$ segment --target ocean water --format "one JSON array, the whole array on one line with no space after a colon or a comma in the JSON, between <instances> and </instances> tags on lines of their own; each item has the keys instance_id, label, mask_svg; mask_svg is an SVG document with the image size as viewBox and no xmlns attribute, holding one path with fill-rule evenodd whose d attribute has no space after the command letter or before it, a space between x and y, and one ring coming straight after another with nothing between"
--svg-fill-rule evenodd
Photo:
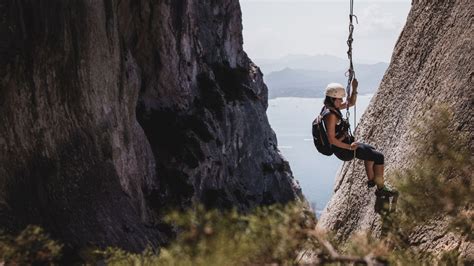
<instances>
[{"instance_id":1,"label":"ocean water","mask_svg":"<svg viewBox=\"0 0 474 266\"><path fill-rule=\"evenodd\" d=\"M293 174L300 184L304 195L314 208L318 217L332 196L336 172L343 163L333 155L329 157L318 153L313 143L311 131L312 131L312 122L319 113L323 104L323 98L279 98L269 100L269 106L267 110L267 114L270 123L277 136L279 149L284 158L289 161ZM358 121L370 102L372 95L364 95L358 97L357 104L357 121ZM353 121L353 108L351 108L351 127L354 128ZM345 109L342 114L345 116Z\"/></svg>"}]
</instances>

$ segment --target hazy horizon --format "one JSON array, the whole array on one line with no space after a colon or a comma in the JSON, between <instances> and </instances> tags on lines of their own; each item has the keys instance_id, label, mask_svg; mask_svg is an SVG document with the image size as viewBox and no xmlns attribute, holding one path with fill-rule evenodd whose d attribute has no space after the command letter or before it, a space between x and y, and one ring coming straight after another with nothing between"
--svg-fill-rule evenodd
<instances>
[{"instance_id":1,"label":"hazy horizon","mask_svg":"<svg viewBox=\"0 0 474 266\"><path fill-rule=\"evenodd\" d=\"M253 61L281 58L290 55L329 55L347 59L347 49L349 1L293 0L241 0L244 45L244 49ZM411 4L411 0L391 0L379 1L354 1L354 13L358 18L359 24L355 24L353 48L353 59L355 63L366 63L389 62L394 46L405 23Z\"/></svg>"}]
</instances>

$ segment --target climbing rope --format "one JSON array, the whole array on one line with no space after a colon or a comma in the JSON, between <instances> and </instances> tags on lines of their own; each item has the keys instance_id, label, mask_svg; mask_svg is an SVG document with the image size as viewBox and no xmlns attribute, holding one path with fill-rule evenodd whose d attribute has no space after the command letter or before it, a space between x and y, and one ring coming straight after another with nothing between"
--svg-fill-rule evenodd
<instances>
[{"instance_id":1,"label":"climbing rope","mask_svg":"<svg viewBox=\"0 0 474 266\"><path fill-rule=\"evenodd\" d=\"M349 68L346 74L348 80L346 90L346 95L348 96L348 100L352 95L351 86L352 81L355 77L355 72L352 59L352 47L354 26L353 22L353 18L355 18L357 24L358 22L357 16L353 14L353 0L350 0L349 28L349 35L347 41L348 49L347 53L349 61ZM356 105L354 105L354 133L350 132L352 131L349 123L349 130L348 128L349 135L355 138L356 113ZM347 173L346 171L336 187L334 191L337 191L343 182L344 181L344 177ZM346 108L346 121L349 122L350 114L349 107L348 105ZM354 150L353 165L353 174L355 171L355 164L356 150ZM349 181L350 188L352 185L353 177ZM351 203L352 195L349 198L349 206ZM351 191L352 194L352 190Z\"/></svg>"},{"instance_id":2,"label":"climbing rope","mask_svg":"<svg viewBox=\"0 0 474 266\"><path fill-rule=\"evenodd\" d=\"M353 0L350 0L350 4L349 25L349 35L347 41L348 49L347 53L349 61L349 68L347 72L348 82L347 81L346 93L350 99L351 95L352 97L351 85L352 81L355 77L355 72L352 59L352 53L353 33L354 29L353 18L357 19L356 20L356 23L358 23L358 20L356 15L354 15L353 10ZM355 138L356 112L356 105L354 105L354 133L352 134ZM346 112L346 120L349 122L350 115L349 106L350 105L347 105ZM351 129L349 126L349 133L351 133ZM355 149L354 151L354 159L355 157Z\"/></svg>"},{"instance_id":3,"label":"climbing rope","mask_svg":"<svg viewBox=\"0 0 474 266\"><path fill-rule=\"evenodd\" d=\"M353 17L355 17L357 22L357 18L353 13L353 0L350 0L350 7L349 22L350 20L349 27L349 35L347 41L348 49L347 53L349 61L349 68L347 72L348 80L346 91L348 96L351 95L351 83L354 77L355 77L355 73L352 60L352 52L353 32L354 28L353 21ZM347 107L347 112L349 112L349 107Z\"/></svg>"},{"instance_id":4,"label":"climbing rope","mask_svg":"<svg viewBox=\"0 0 474 266\"><path fill-rule=\"evenodd\" d=\"M353 0L350 0L349 28L349 33L347 41L348 49L347 53L349 61L349 68L347 72L348 82L347 81L346 93L349 98L348 99L352 98L353 91L351 89L352 82L355 77L355 72L353 63L352 58L352 53L353 33L354 29L353 18L355 18L357 24L358 22L357 16L353 12ZM353 137L355 142L356 109L356 105L354 103L354 133L352 133L349 121L350 116L349 105L348 103L346 110L346 119L349 124L349 134ZM351 189L354 178L349 178L349 188L350 192L349 199L349 207L352 203L352 189ZM356 173L355 172L356 150L354 150L353 161L353 165L352 174Z\"/></svg>"}]
</instances>

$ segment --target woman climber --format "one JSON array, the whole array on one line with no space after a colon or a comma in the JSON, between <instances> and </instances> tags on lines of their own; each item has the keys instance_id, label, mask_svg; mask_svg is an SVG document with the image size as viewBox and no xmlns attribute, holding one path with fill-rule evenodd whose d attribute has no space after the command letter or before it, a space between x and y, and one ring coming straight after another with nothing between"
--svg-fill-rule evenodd
<instances>
[{"instance_id":1,"label":"woman climber","mask_svg":"<svg viewBox=\"0 0 474 266\"><path fill-rule=\"evenodd\" d=\"M357 91L358 83L357 79L353 79L351 83L352 87L352 92L350 98L344 103L343 98L347 96L344 88L341 84L335 83L328 84L325 93L324 107L321 114L325 123L329 142L334 153L340 160L349 161L355 157L364 161L366 173L368 178L367 184L369 188L377 185L376 196L394 196L398 194L396 191L384 185L384 155L372 146L367 144L356 142L349 132L349 126L348 122L342 118L341 110L355 105L357 97Z\"/></svg>"}]
</instances>

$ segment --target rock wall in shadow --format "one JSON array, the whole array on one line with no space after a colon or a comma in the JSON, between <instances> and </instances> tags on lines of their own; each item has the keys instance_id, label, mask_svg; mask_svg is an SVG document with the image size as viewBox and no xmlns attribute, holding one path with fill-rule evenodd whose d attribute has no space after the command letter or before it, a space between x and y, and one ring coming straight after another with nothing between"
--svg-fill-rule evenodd
<instances>
[{"instance_id":1,"label":"rock wall in shadow","mask_svg":"<svg viewBox=\"0 0 474 266\"><path fill-rule=\"evenodd\" d=\"M3 1L0 5L0 220L1 227L15 231L29 224L39 224L72 248L94 245L99 247L116 246L135 251L143 249L147 244L158 245L166 240L171 231L158 220L165 209L186 207L195 200L212 207L248 209L258 205L302 199L301 191L287 163L278 153L275 134L270 127L265 113L267 106L267 90L260 71L242 50L242 31L240 7L237 0L211 1L178 0L174 1L125 0L83 1Z\"/></svg>"}]
</instances>

